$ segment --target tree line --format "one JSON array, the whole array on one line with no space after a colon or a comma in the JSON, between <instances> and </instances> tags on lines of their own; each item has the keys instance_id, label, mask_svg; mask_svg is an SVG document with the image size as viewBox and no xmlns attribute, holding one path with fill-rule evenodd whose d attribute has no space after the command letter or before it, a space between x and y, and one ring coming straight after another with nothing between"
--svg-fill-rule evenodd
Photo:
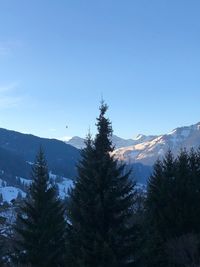
<instances>
[{"instance_id":1,"label":"tree line","mask_svg":"<svg viewBox=\"0 0 200 267\"><path fill-rule=\"evenodd\" d=\"M200 267L200 150L193 150L189 152L182 150L176 157L169 151L164 158L156 162L153 172L148 181L146 191L139 190L135 182L130 178L131 170L127 170L126 166L118 161L112 156L113 146L111 141L112 133L112 126L110 120L106 117L107 105L103 102L100 107L100 113L97 119L97 132L94 141L89 133L86 142L86 148L81 151L81 160L77 167L78 173L73 186L70 190L68 200L63 203L58 197L56 188L50 183L48 167L43 150L41 148L33 165L32 176L33 182L30 187L29 193L18 207L16 223L13 227L13 233L9 250L5 252L4 237L0 237L0 266L59 267L173 267Z\"/></svg>"}]
</instances>

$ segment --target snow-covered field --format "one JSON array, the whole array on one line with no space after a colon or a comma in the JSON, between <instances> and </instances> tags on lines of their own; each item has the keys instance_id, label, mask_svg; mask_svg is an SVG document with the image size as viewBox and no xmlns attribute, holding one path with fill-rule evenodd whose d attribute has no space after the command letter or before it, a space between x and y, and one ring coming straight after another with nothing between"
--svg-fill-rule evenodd
<instances>
[{"instance_id":1,"label":"snow-covered field","mask_svg":"<svg viewBox=\"0 0 200 267\"><path fill-rule=\"evenodd\" d=\"M11 203L11 201L15 199L20 196L20 197L24 198L26 196L26 192L25 192L19 188L14 186L8 186L6 182L4 180L0 179L0 194L5 202ZM58 190L60 198L63 199L68 196L68 190L73 186L73 182L72 180L65 177L59 177L51 172L49 174L50 179L52 179L58 187ZM28 179L21 177L16 177L21 183L27 186L30 186L32 182L30 179Z\"/></svg>"},{"instance_id":2,"label":"snow-covered field","mask_svg":"<svg viewBox=\"0 0 200 267\"><path fill-rule=\"evenodd\" d=\"M12 186L6 186L4 187L0 187L0 194L2 194L3 200L4 201L9 203L14 199L15 199L20 195L21 197L25 197L26 195L27 194L20 189Z\"/></svg>"}]
</instances>

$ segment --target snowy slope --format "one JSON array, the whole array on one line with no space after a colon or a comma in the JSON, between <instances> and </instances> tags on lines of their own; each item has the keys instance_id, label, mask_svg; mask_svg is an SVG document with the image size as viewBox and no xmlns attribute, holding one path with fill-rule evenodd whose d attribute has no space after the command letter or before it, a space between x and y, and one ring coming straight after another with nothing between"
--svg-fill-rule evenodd
<instances>
[{"instance_id":1,"label":"snowy slope","mask_svg":"<svg viewBox=\"0 0 200 267\"><path fill-rule=\"evenodd\" d=\"M20 196L20 197L24 198L26 196L26 192L25 192L16 186L8 186L6 182L4 180L0 179L0 194L5 202L11 203L11 201L15 199ZM73 181L70 179L63 177L57 176L51 172L49 173L50 179L52 179L57 186L59 195L61 199L63 199L68 196L68 191L73 185ZM26 185L28 187L31 185L32 181L28 179L20 177L15 177L20 180L22 184Z\"/></svg>"},{"instance_id":2,"label":"snowy slope","mask_svg":"<svg viewBox=\"0 0 200 267\"><path fill-rule=\"evenodd\" d=\"M59 193L60 198L63 199L67 196L68 196L68 191L73 185L73 181L69 179L65 178L62 179L64 180L56 185L58 185Z\"/></svg>"},{"instance_id":3,"label":"snowy slope","mask_svg":"<svg viewBox=\"0 0 200 267\"><path fill-rule=\"evenodd\" d=\"M65 177L59 176L56 175L51 172L49 174L50 179L54 180L55 184L57 185L60 198L63 199L68 196L68 190L73 186L73 182L72 180Z\"/></svg>"},{"instance_id":4,"label":"snowy slope","mask_svg":"<svg viewBox=\"0 0 200 267\"><path fill-rule=\"evenodd\" d=\"M13 199L16 199L19 195L19 194L23 197L27 196L25 195L27 194L20 189L16 187L10 186L6 186L4 187L0 187L0 194L2 195L3 199L3 201L10 203Z\"/></svg>"},{"instance_id":5,"label":"snowy slope","mask_svg":"<svg viewBox=\"0 0 200 267\"><path fill-rule=\"evenodd\" d=\"M189 149L193 147L196 148L200 146L200 123L197 124L189 126L177 128L171 132L167 134L158 136L152 139L143 141L134 145L117 149L113 153L115 157L130 164L138 162L142 163L146 165L153 165L157 158L162 157L170 148L175 155L183 148Z\"/></svg>"}]
</instances>

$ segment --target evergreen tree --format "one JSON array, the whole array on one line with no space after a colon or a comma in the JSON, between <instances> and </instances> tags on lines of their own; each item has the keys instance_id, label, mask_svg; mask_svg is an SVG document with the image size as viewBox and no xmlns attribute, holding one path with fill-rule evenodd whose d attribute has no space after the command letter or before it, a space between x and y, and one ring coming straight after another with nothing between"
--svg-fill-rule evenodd
<instances>
[{"instance_id":1,"label":"evergreen tree","mask_svg":"<svg viewBox=\"0 0 200 267\"><path fill-rule=\"evenodd\" d=\"M34 267L49 267L64 266L63 259L65 248L65 231L66 229L64 217L64 209L59 199L57 198L55 190L49 183L48 169L42 149L39 150L32 172L33 183L30 188L30 192L28 197L25 201L18 214L18 224L16 227L16 231L17 237L16 246L17 262L25 264L29 264Z\"/></svg>"},{"instance_id":2,"label":"evergreen tree","mask_svg":"<svg viewBox=\"0 0 200 267\"><path fill-rule=\"evenodd\" d=\"M3 204L3 196L1 192L0 195L0 204Z\"/></svg>"},{"instance_id":3,"label":"evergreen tree","mask_svg":"<svg viewBox=\"0 0 200 267\"><path fill-rule=\"evenodd\" d=\"M23 196L22 198L22 194L20 190L17 195L16 201L17 200L18 201L22 200Z\"/></svg>"},{"instance_id":4,"label":"evergreen tree","mask_svg":"<svg viewBox=\"0 0 200 267\"><path fill-rule=\"evenodd\" d=\"M132 266L134 261L133 252L134 249L133 244L135 231L130 219L133 212L134 198L135 194L134 185L129 179L129 173L124 172L124 165L120 165L111 155L113 149L111 141L112 131L111 123L105 116L108 107L103 102L100 108L100 114L97 120L97 128L98 132L93 143L91 137L87 138L86 147L82 152L82 159L78 167L78 176L75 185L70 194L69 215L70 215L69 236L70 243L69 248L69 254L74 256L70 259L72 267L117 267Z\"/></svg>"},{"instance_id":5,"label":"evergreen tree","mask_svg":"<svg viewBox=\"0 0 200 267\"><path fill-rule=\"evenodd\" d=\"M176 159L174 159L172 153L168 152L166 156L162 162L157 162L154 168L154 173L150 178L148 184L147 200L146 211L147 209L146 218L148 228L150 233L147 237L147 252L149 260L147 266L169 266L168 259L166 253L166 244L174 244L174 240L179 240L186 239L183 237L193 235L200 236L200 208L199 204L200 198L200 162L199 151L195 152L193 149L189 154L186 150L181 150Z\"/></svg>"},{"instance_id":6,"label":"evergreen tree","mask_svg":"<svg viewBox=\"0 0 200 267\"><path fill-rule=\"evenodd\" d=\"M169 232L171 229L171 227L174 223L174 218L172 215L172 204L173 198L171 197L174 186L175 177L176 173L175 161L172 153L169 150L162 161L158 160L154 166L154 171L150 178L148 182L147 207L148 215L151 225L155 225L154 226L158 232L159 231L164 239L169 237ZM166 228L166 224L169 226Z\"/></svg>"},{"instance_id":7,"label":"evergreen tree","mask_svg":"<svg viewBox=\"0 0 200 267\"><path fill-rule=\"evenodd\" d=\"M145 226L144 231L144 241L145 239L144 246L143 250L145 255L142 255L142 266L146 266L150 267L159 266L161 267L165 265L166 258L164 254L163 243L164 243L162 237L160 233L162 230L163 226L160 222L163 217L161 214L160 209L162 209L164 197L163 192L164 188L164 168L163 163L159 159L155 164L153 173L150 177L148 183L147 197L146 204L147 208L146 209L146 217L144 222ZM167 165L167 158L171 158L166 156L165 165L165 171L167 171L166 167ZM165 183L166 185L166 180Z\"/></svg>"},{"instance_id":8,"label":"evergreen tree","mask_svg":"<svg viewBox=\"0 0 200 267\"><path fill-rule=\"evenodd\" d=\"M3 266L4 262L3 258L4 256L4 250L3 252L4 246L4 240L2 236L0 234L0 266Z\"/></svg>"}]
</instances>

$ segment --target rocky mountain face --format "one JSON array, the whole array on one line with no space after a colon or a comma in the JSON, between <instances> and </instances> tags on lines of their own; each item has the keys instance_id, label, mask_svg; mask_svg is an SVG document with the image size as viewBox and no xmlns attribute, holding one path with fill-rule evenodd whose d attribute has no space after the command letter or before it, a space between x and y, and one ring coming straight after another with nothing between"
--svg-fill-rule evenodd
<instances>
[{"instance_id":1,"label":"rocky mountain face","mask_svg":"<svg viewBox=\"0 0 200 267\"><path fill-rule=\"evenodd\" d=\"M148 136L140 134L136 138L132 139L124 139L114 135L112 140L115 147L113 154L118 160L126 163L128 165L133 167L133 171L138 179L144 181L149 175L151 171L153 165L158 158L162 158L169 149L173 151L175 157L180 150L185 148L188 150L192 148L198 148L200 145L200 123L194 124L195 125L180 127L175 129L169 133L157 136L155 135ZM68 143L76 147L83 148L84 146L84 139L79 137L75 137L68 141Z\"/></svg>"},{"instance_id":2,"label":"rocky mountain face","mask_svg":"<svg viewBox=\"0 0 200 267\"><path fill-rule=\"evenodd\" d=\"M145 140L133 145L116 149L113 153L116 158L129 164L138 163L143 163L141 164L152 166L158 158L162 158L167 151L167 150L171 149L175 156L181 149L186 148L188 150L192 148L198 148L200 145L200 123L189 126L181 127L175 129L171 132L163 135L157 136L149 140Z\"/></svg>"}]
</instances>

